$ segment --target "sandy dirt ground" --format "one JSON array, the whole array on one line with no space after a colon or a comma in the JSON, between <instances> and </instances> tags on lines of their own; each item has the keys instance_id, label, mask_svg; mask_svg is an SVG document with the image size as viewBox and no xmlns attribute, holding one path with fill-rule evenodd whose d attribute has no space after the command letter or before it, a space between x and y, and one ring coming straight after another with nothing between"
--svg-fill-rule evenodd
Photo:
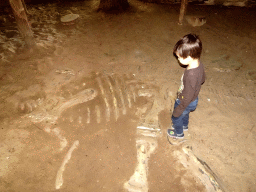
<instances>
[{"instance_id":1,"label":"sandy dirt ground","mask_svg":"<svg viewBox=\"0 0 256 192\"><path fill-rule=\"evenodd\" d=\"M99 2L81 2L28 5L29 18L39 49L32 51L23 51L24 43L18 32L14 19L8 7L2 11L1 22L0 109L0 191L16 192L49 191L139 191L143 192L182 191L201 191L254 192L256 184L256 129L255 125L256 113L255 83L256 79L255 57L256 49L256 11L252 8L223 7L196 5L189 5L187 15L205 17L207 22L201 26L193 27L185 19L183 25L178 25L179 5L161 5L130 1L131 8L127 12L120 14L108 14L94 11ZM205 67L207 79L201 90L198 108L190 116L189 131L185 133L185 142L172 145L168 142L166 132L171 123L170 117L183 69L172 54L173 47L180 38L189 33L197 33L203 42L203 51L201 60ZM72 13L80 15L74 24L64 25L60 22L60 17Z\"/></svg>"}]
</instances>

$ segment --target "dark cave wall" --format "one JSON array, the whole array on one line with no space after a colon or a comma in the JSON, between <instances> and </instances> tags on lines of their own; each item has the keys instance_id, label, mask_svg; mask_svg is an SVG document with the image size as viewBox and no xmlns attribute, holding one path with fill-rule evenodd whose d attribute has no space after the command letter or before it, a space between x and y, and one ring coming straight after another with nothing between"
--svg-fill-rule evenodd
<instances>
[{"instance_id":1,"label":"dark cave wall","mask_svg":"<svg viewBox=\"0 0 256 192\"><path fill-rule=\"evenodd\" d=\"M247 6L256 5L256 0L189 0L189 2L193 3L204 4L215 5L234 6L242 6L240 7ZM57 2L66 2L83 1L81 0L54 0L56 1L50 0L24 0L26 4L36 4L45 3L52 2L50 3ZM150 3L167 4L171 4L180 3L181 0L142 0L140 1ZM9 4L9 0L0 0L0 7L3 7L10 6ZM128 1L129 3L129 0Z\"/></svg>"}]
</instances>

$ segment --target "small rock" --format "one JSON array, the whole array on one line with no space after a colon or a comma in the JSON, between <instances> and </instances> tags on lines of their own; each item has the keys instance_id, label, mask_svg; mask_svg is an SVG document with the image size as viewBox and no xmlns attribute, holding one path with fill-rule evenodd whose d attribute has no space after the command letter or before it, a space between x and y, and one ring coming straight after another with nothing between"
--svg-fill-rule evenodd
<instances>
[{"instance_id":1,"label":"small rock","mask_svg":"<svg viewBox=\"0 0 256 192\"><path fill-rule=\"evenodd\" d=\"M194 27L199 26L201 26L205 24L206 22L206 18L203 16L186 16L186 19L188 23Z\"/></svg>"},{"instance_id":2,"label":"small rock","mask_svg":"<svg viewBox=\"0 0 256 192\"><path fill-rule=\"evenodd\" d=\"M66 15L62 17L61 18L61 22L64 24L74 24L72 22L79 18L79 15L77 14L72 14L74 13Z\"/></svg>"}]
</instances>

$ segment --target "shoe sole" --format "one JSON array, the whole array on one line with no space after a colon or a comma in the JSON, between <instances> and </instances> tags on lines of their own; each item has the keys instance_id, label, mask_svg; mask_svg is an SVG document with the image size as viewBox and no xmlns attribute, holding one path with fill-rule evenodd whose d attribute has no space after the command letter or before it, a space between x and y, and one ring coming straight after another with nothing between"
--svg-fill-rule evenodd
<instances>
[{"instance_id":1,"label":"shoe sole","mask_svg":"<svg viewBox=\"0 0 256 192\"><path fill-rule=\"evenodd\" d=\"M187 139L175 139L171 137L170 138L167 134L167 139L170 144L173 145L179 145L183 144L186 140Z\"/></svg>"},{"instance_id":2,"label":"shoe sole","mask_svg":"<svg viewBox=\"0 0 256 192\"><path fill-rule=\"evenodd\" d=\"M180 137L168 135L169 137L177 139L184 139L184 135L183 137Z\"/></svg>"}]
</instances>

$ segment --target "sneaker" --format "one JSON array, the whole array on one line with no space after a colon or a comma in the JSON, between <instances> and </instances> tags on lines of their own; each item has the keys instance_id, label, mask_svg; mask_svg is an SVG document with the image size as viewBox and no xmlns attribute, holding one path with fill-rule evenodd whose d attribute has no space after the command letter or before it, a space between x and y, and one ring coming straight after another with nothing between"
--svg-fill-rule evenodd
<instances>
[{"instance_id":1,"label":"sneaker","mask_svg":"<svg viewBox=\"0 0 256 192\"><path fill-rule=\"evenodd\" d=\"M184 138L184 133L180 134L178 134L174 131L176 130L168 129L167 132L168 136L173 137L171 138L182 139Z\"/></svg>"},{"instance_id":2,"label":"sneaker","mask_svg":"<svg viewBox=\"0 0 256 192\"><path fill-rule=\"evenodd\" d=\"M183 131L188 131L188 126L183 126ZM170 128L168 129L174 130L175 128L173 126Z\"/></svg>"}]
</instances>

